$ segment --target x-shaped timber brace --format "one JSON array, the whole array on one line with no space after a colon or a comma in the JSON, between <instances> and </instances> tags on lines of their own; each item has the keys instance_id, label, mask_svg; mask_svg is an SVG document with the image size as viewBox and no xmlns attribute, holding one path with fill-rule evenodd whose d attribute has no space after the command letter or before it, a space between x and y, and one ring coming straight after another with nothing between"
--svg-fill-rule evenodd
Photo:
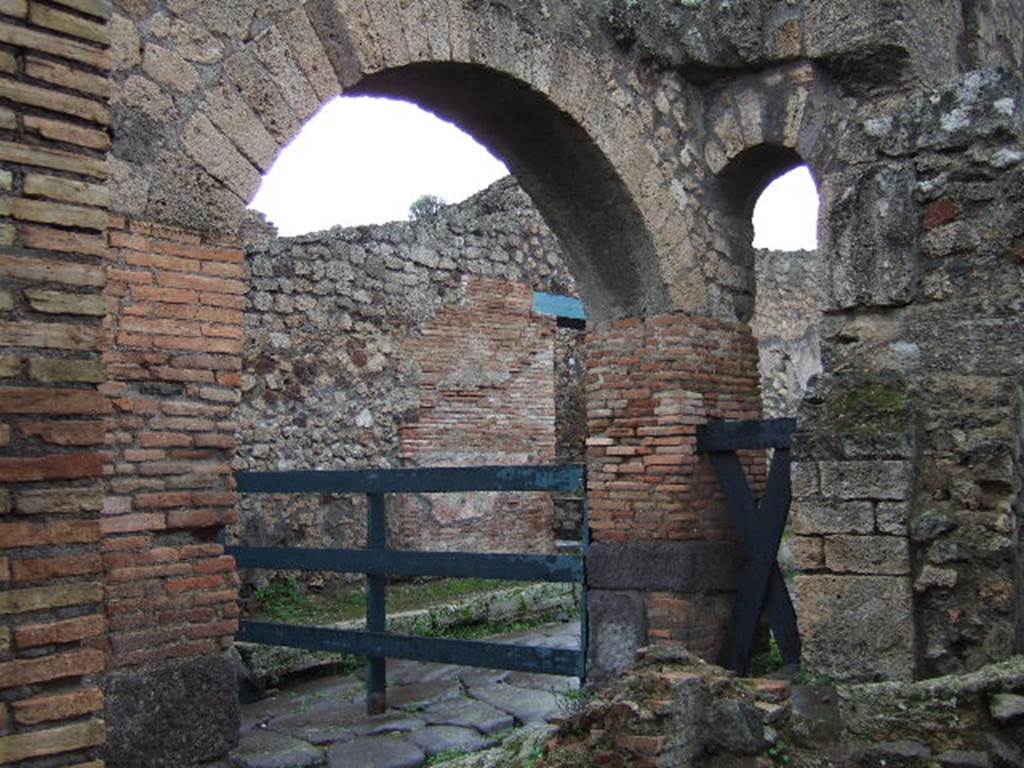
<instances>
[{"instance_id":1,"label":"x-shaped timber brace","mask_svg":"<svg viewBox=\"0 0 1024 768\"><path fill-rule=\"evenodd\" d=\"M760 617L764 610L786 665L797 663L800 657L800 643L795 614L777 559L777 554L788 516L791 500L790 445L796 419L763 420L709 423L698 428L697 450L708 454L726 498L726 503L735 525L744 558L738 589L720 659L720 665L741 674L746 674ZM736 451L743 449L769 449L775 449L762 499L757 503Z\"/></svg>"}]
</instances>

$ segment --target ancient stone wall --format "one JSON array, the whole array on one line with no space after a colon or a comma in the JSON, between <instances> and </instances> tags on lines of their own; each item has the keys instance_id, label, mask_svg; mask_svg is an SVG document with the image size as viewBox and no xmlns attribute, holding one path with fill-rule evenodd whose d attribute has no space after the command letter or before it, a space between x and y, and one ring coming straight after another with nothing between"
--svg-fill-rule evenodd
<instances>
[{"instance_id":1,"label":"ancient stone wall","mask_svg":"<svg viewBox=\"0 0 1024 768\"><path fill-rule=\"evenodd\" d=\"M1021 279L1022 105L1021 83L994 72L973 72L938 92L909 100L902 110L861 124L878 165L856 184L823 247L832 251L823 339L825 378L807 400L794 479L797 565L807 573L797 579L807 663L838 677L907 677L973 669L1018 650L1015 588L1020 566L1017 520L1020 488ZM905 266L896 273L875 270L851 246L866 232L882 232L905 253ZM864 661L858 670L850 669L849 653ZM870 204L884 196L886 207ZM887 596L872 607L871 597Z\"/></svg>"},{"instance_id":2,"label":"ancient stone wall","mask_svg":"<svg viewBox=\"0 0 1024 768\"><path fill-rule=\"evenodd\" d=\"M265 230L253 229L248 247L247 327L242 399L235 411L241 444L234 466L247 469L549 463L555 461L555 319L532 314L533 290L572 293L574 282L563 266L559 245L516 182L507 178L459 205L448 207L426 220L338 230L277 240ZM549 552L554 546L551 500L542 496L479 495L393 498L391 543L398 548ZM361 497L246 497L236 537L249 544L300 546L364 546L366 505Z\"/></svg>"},{"instance_id":3,"label":"ancient stone wall","mask_svg":"<svg viewBox=\"0 0 1024 768\"><path fill-rule=\"evenodd\" d=\"M756 255L756 284L755 311L751 323L752 330L758 341L758 358L764 414L766 418L793 417L797 414L810 378L822 372L820 330L822 321L823 287L822 264L817 251L784 252L759 250Z\"/></svg>"},{"instance_id":4,"label":"ancient stone wall","mask_svg":"<svg viewBox=\"0 0 1024 768\"><path fill-rule=\"evenodd\" d=\"M109 765L184 766L217 753L235 736L229 677L217 651L231 633L234 572L211 538L234 509L201 494L228 494L232 425L217 409L240 391L240 324L162 314L166 305L237 310L242 276L213 272L211 253L238 252L238 226L262 172L308 116L341 90L411 98L460 123L504 156L562 241L581 293L608 342L594 341L626 370L595 409L639 408L644 419L660 416L643 395L652 371L641 366L662 323L679 328L679 349L710 360L734 343L749 358L745 368L699 366L669 410L711 402L703 381L753 414L754 347L744 327L754 306L748 204L770 177L805 160L819 181L825 291L822 375L804 410L794 473L800 619L807 669L829 676L906 678L975 667L1016 650L1020 617L1020 318L1024 101L1020 75L1024 9L1015 0L884 0L795 3L389 2L118 2L111 20L113 55L106 56L108 6L101 0L3 0L0 4L0 124L3 347L0 446L3 515L0 749L3 761L95 767L107 721ZM610 563L651 562L648 541L630 542L615 514L654 534L716 509L709 474L684 502L641 461L592 457L594 466L643 467L655 490L596 517ZM629 586L639 567L625 565L605 590L632 601L624 612L593 612L592 650L667 629L647 612L658 593L679 591L686 579ZM101 182L109 175L118 233L147 242L115 246L109 272L196 294L187 301L143 298L131 285L107 323L116 335L102 340L96 313L107 243ZM138 635L160 658L136 658L128 620L115 632L120 654L145 663L108 673L106 630L118 601L152 596L157 613L135 604ZM145 572L133 598L100 556L124 546ZM640 447L625 412L605 449ZM143 446L148 432L194 433L188 445ZM693 452L666 459L669 475L693 473ZM108 376L94 367L102 352L130 365ZM146 493L178 493L172 506L151 508ZM727 530L713 514L697 527L711 536ZM696 642L710 636L700 617L672 609L694 621ZM101 452L96 423L112 409ZM689 345L708 330L717 347ZM161 633L162 610L175 630Z\"/></svg>"}]
</instances>

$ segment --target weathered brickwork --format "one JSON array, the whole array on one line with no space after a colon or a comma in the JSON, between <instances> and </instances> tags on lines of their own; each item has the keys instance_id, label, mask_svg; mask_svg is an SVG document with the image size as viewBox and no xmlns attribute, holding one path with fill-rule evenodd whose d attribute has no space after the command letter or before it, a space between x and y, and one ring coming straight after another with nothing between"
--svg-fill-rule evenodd
<instances>
[{"instance_id":1,"label":"weathered brickwork","mask_svg":"<svg viewBox=\"0 0 1024 768\"><path fill-rule=\"evenodd\" d=\"M220 652L230 646L238 625L237 578L234 563L217 540L221 527L238 519L229 462L237 428L230 413L239 396L243 314L242 250L229 243L170 228L118 218L111 225L106 263L107 343L103 352L109 379L101 388L110 409L105 495L100 523L112 670L109 686L118 686L158 664L182 659L216 667ZM131 712L131 704L119 702L110 715L119 728L174 729L176 722L162 723L159 708ZM203 753L169 751L166 760L187 762Z\"/></svg>"},{"instance_id":2,"label":"weathered brickwork","mask_svg":"<svg viewBox=\"0 0 1024 768\"><path fill-rule=\"evenodd\" d=\"M732 601L733 581L705 578L709 569L729 570L727 564L735 560L733 527L710 462L696 452L696 426L717 419L757 419L761 413L756 351L757 343L748 326L678 313L618 322L588 335L587 405L588 425L587 450L591 532L597 546L603 546L601 560L591 566L592 576L600 587L634 591L643 603L645 633L635 639L642 645L651 640L679 640L708 658L717 656ZM616 548L625 552L675 542L661 584L676 582L677 590L670 591L645 578L621 573L614 564ZM743 456L748 478L756 491L763 485L766 467L763 453ZM637 569L644 568L643 557L631 563ZM722 546L704 549L706 542L720 542ZM607 663L598 657L598 668Z\"/></svg>"},{"instance_id":3,"label":"weathered brickwork","mask_svg":"<svg viewBox=\"0 0 1024 768\"><path fill-rule=\"evenodd\" d=\"M108 8L99 1L49 4L23 1L0 3L0 765L103 765L92 761L105 737L103 675L107 665L107 627L102 551L102 522L107 400L100 390L107 377L101 357L108 197L104 151L109 148Z\"/></svg>"},{"instance_id":4,"label":"weathered brickwork","mask_svg":"<svg viewBox=\"0 0 1024 768\"><path fill-rule=\"evenodd\" d=\"M471 278L464 302L444 310L416 336L406 340L403 351L417 367L421 399L418 414L401 428L401 457L414 466L460 466L478 464L550 464L555 460L554 317L532 317L533 290L530 286ZM412 499L401 518L400 542L413 549L550 552L554 549L551 499L547 494L500 494L458 494Z\"/></svg>"},{"instance_id":5,"label":"weathered brickwork","mask_svg":"<svg viewBox=\"0 0 1024 768\"><path fill-rule=\"evenodd\" d=\"M596 541L650 540L725 540L731 537L732 526L725 512L710 463L696 453L696 426L715 419L754 419L760 416L759 380L756 365L756 343L748 327L680 314L617 322L608 331L595 331L589 338L587 382L589 487L591 503L591 525ZM764 462L750 460L747 473L755 487L763 480Z\"/></svg>"}]
</instances>

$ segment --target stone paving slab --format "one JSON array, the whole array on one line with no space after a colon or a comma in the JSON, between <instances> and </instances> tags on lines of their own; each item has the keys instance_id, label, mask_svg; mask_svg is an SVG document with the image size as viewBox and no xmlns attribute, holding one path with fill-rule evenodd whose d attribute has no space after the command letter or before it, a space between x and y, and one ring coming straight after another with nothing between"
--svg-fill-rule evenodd
<instances>
[{"instance_id":1,"label":"stone paving slab","mask_svg":"<svg viewBox=\"0 0 1024 768\"><path fill-rule=\"evenodd\" d=\"M462 697L456 700L441 702L430 707L419 715L427 724L436 725L460 726L474 729L483 734L494 734L511 728L515 725L514 717L483 702Z\"/></svg>"},{"instance_id":2,"label":"stone paving slab","mask_svg":"<svg viewBox=\"0 0 1024 768\"><path fill-rule=\"evenodd\" d=\"M501 670L479 667L461 667L458 676L464 686L469 687L476 685L492 684L504 681L511 673L506 670Z\"/></svg>"},{"instance_id":3,"label":"stone paving slab","mask_svg":"<svg viewBox=\"0 0 1024 768\"><path fill-rule=\"evenodd\" d=\"M317 744L324 744L342 740L350 740L355 737L385 733L410 731L424 726L425 722L405 712L392 710L380 715L370 716L366 714L365 704L361 702L337 702L328 707L323 703L317 708L310 711L301 711L270 720L266 728Z\"/></svg>"},{"instance_id":4,"label":"stone paving slab","mask_svg":"<svg viewBox=\"0 0 1024 768\"><path fill-rule=\"evenodd\" d=\"M497 744L497 735L520 723L538 723L563 713L559 693L578 689L578 681L570 678L399 660L388 662L388 709L383 715L366 715L364 685L357 675L328 677L290 685L269 699L243 706L242 741L226 762L233 768L349 768L419 768L429 756L450 750L469 752L482 751ZM579 647L579 625L552 625L499 638L503 642L565 648Z\"/></svg>"},{"instance_id":5,"label":"stone paving slab","mask_svg":"<svg viewBox=\"0 0 1024 768\"><path fill-rule=\"evenodd\" d=\"M456 698L462 695L462 690L457 677L456 679L440 680L418 683L392 688L387 691L387 705L391 707L408 709L412 710L425 708L439 702Z\"/></svg>"},{"instance_id":6,"label":"stone paving slab","mask_svg":"<svg viewBox=\"0 0 1024 768\"><path fill-rule=\"evenodd\" d=\"M549 691L521 688L503 683L469 688L469 696L513 715L520 724L527 724L541 722L561 714L562 708L557 697Z\"/></svg>"},{"instance_id":7,"label":"stone paving slab","mask_svg":"<svg viewBox=\"0 0 1024 768\"><path fill-rule=\"evenodd\" d=\"M343 741L353 740L356 736L355 731L345 723L338 721L336 710L326 710L306 715L295 715L277 719L267 724L267 729L300 739L314 745L323 745Z\"/></svg>"},{"instance_id":8,"label":"stone paving slab","mask_svg":"<svg viewBox=\"0 0 1024 768\"><path fill-rule=\"evenodd\" d=\"M391 736L377 736L336 745L329 749L327 755L327 768L417 768L422 765L426 757L424 751L408 740Z\"/></svg>"},{"instance_id":9,"label":"stone paving slab","mask_svg":"<svg viewBox=\"0 0 1024 768\"><path fill-rule=\"evenodd\" d=\"M322 764L322 753L309 743L270 731L257 731L244 736L239 745L230 755L230 764L236 768L305 768L311 766L318 766Z\"/></svg>"},{"instance_id":10,"label":"stone paving slab","mask_svg":"<svg viewBox=\"0 0 1024 768\"><path fill-rule=\"evenodd\" d=\"M532 673L513 672L502 681L508 684L523 688L534 688L548 691L555 693L574 691L579 691L579 679L563 676Z\"/></svg>"},{"instance_id":11,"label":"stone paving slab","mask_svg":"<svg viewBox=\"0 0 1024 768\"><path fill-rule=\"evenodd\" d=\"M424 750L428 757L449 750L464 752L475 752L496 746L500 742L496 738L485 736L474 729L455 726L431 726L412 732L408 739Z\"/></svg>"}]
</instances>

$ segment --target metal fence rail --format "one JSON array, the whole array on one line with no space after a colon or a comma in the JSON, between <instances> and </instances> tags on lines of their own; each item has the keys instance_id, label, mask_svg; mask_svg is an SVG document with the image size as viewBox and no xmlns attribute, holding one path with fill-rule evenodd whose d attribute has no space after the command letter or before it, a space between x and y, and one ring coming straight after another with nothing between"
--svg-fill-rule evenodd
<instances>
[{"instance_id":1,"label":"metal fence rail","mask_svg":"<svg viewBox=\"0 0 1024 768\"><path fill-rule=\"evenodd\" d=\"M380 713L386 708L385 659L390 657L562 675L584 677L587 622L585 589L581 602L581 650L572 650L397 635L386 632L386 580L389 575L412 576L417 575L573 583L585 583L584 562L588 531L584 468L581 464L326 471L240 472L235 475L239 492L256 494L309 493L359 493L368 495L367 548L360 550L227 546L226 553L234 556L240 568L256 568L363 573L367 575L367 631L356 631L252 621L241 621L238 640L367 656L367 706L370 713ZM580 556L400 551L387 548L385 498L386 493L499 492L564 492L580 494L583 511L583 549Z\"/></svg>"}]
</instances>

